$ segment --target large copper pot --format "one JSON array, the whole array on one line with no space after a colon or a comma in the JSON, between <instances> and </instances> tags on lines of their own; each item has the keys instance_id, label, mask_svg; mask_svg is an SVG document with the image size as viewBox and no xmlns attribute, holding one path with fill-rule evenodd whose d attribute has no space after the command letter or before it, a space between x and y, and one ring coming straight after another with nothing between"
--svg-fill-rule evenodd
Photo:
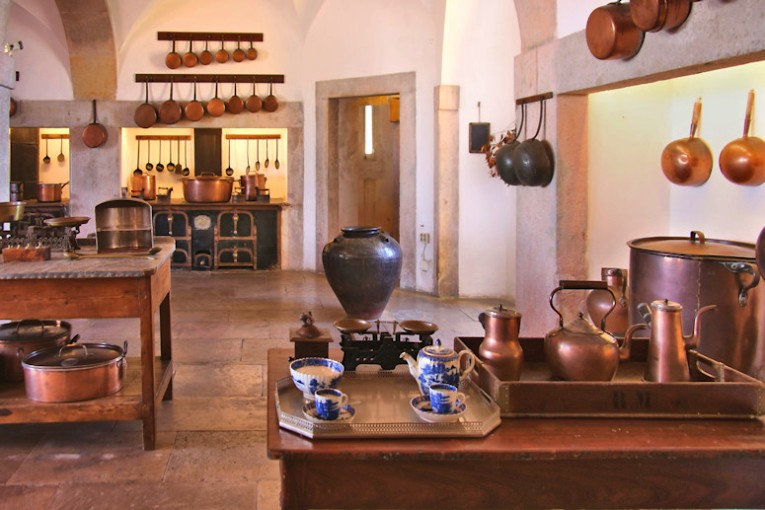
<instances>
[{"instance_id":1,"label":"large copper pot","mask_svg":"<svg viewBox=\"0 0 765 510\"><path fill-rule=\"evenodd\" d=\"M62 197L62 190L69 182L61 184L59 183L38 183L38 202L60 202Z\"/></svg>"},{"instance_id":2,"label":"large copper pot","mask_svg":"<svg viewBox=\"0 0 765 510\"><path fill-rule=\"evenodd\" d=\"M231 177L225 177L214 175L203 175L195 177L182 178L184 197L187 202L202 203L213 203L228 202L231 198L234 179Z\"/></svg>"},{"instance_id":3,"label":"large copper pot","mask_svg":"<svg viewBox=\"0 0 765 510\"><path fill-rule=\"evenodd\" d=\"M748 243L708 239L700 232L694 231L687 237L656 237L633 240L628 243L631 249L629 274L630 300L630 325L642 322L638 304L667 299L680 304L685 311L682 318L684 332L691 332L694 327L694 318L703 306L717 305L717 312L705 316L704 328L699 337L698 351L729 366L765 381L765 329L759 325L765 323L765 285L759 285L759 274L756 266L755 245Z\"/></svg>"}]
</instances>

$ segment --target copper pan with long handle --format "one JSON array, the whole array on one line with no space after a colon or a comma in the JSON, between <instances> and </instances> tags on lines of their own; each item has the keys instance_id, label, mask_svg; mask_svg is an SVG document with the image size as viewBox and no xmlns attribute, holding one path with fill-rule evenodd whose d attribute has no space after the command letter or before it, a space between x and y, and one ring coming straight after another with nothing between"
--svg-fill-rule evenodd
<instances>
[{"instance_id":1,"label":"copper pan with long handle","mask_svg":"<svg viewBox=\"0 0 765 510\"><path fill-rule=\"evenodd\" d=\"M707 144L701 139L696 137L701 111L701 97L694 103L694 107L689 137L673 141L666 146L661 155L661 164L664 175L674 184L689 186L700 186L708 180L711 174L713 163L713 159L711 151Z\"/></svg>"},{"instance_id":2,"label":"copper pan with long handle","mask_svg":"<svg viewBox=\"0 0 765 510\"><path fill-rule=\"evenodd\" d=\"M722 150L719 157L719 165L722 173L728 180L736 184L751 186L757 186L765 183L765 140L749 135L754 99L754 90L749 91L746 109L743 136L728 143Z\"/></svg>"},{"instance_id":3,"label":"copper pan with long handle","mask_svg":"<svg viewBox=\"0 0 765 510\"><path fill-rule=\"evenodd\" d=\"M180 104L173 99L174 84L171 80L170 91L170 98L161 105L159 112L159 117L160 121L166 124L175 124L182 118L182 110Z\"/></svg>"},{"instance_id":4,"label":"copper pan with long handle","mask_svg":"<svg viewBox=\"0 0 765 510\"><path fill-rule=\"evenodd\" d=\"M156 122L158 117L158 113L156 109L149 101L149 91L148 80L145 83L145 101L143 104L139 105L134 114L134 121L138 127L147 128L153 126Z\"/></svg>"},{"instance_id":5,"label":"copper pan with long handle","mask_svg":"<svg viewBox=\"0 0 765 510\"><path fill-rule=\"evenodd\" d=\"M195 122L201 120L204 115L204 106L197 99L197 85L196 80L194 84L193 100L185 105L184 110L185 115L188 120Z\"/></svg>"}]
</instances>

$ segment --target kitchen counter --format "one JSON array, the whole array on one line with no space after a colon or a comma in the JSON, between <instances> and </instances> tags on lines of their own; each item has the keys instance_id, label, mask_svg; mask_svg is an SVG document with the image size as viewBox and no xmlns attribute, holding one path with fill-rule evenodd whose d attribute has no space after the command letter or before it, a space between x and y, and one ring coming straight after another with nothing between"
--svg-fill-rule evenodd
<instances>
[{"instance_id":1,"label":"kitchen counter","mask_svg":"<svg viewBox=\"0 0 765 510\"><path fill-rule=\"evenodd\" d=\"M289 376L288 357L294 353L289 349L270 349L268 357L267 449L270 457L281 461L282 508L524 508L706 508L715 507L760 508L765 506L765 423L761 420L596 419L506 418L488 437L461 439L309 439L280 428L275 407L275 382ZM330 355L341 360L342 353L336 350ZM365 403L353 403L357 410Z\"/></svg>"},{"instance_id":2,"label":"kitchen counter","mask_svg":"<svg viewBox=\"0 0 765 510\"><path fill-rule=\"evenodd\" d=\"M152 200L146 201L151 205L153 209L161 210L169 208L181 208L191 210L224 210L234 208L259 209L283 209L291 205L283 200L273 200L270 202L248 201L243 200L236 202L230 201L217 203L213 202L209 203L188 202L183 199L174 198L167 202Z\"/></svg>"},{"instance_id":3,"label":"kitchen counter","mask_svg":"<svg viewBox=\"0 0 765 510\"><path fill-rule=\"evenodd\" d=\"M130 361L124 388L116 394L82 402L58 403L37 403L26 398L23 383L0 383L0 424L19 423L94 421L105 420L141 420L143 424L143 445L146 450L154 450L156 443L156 410L159 400L172 398L173 363L171 349L170 292L170 259L175 247L173 239L156 237L153 244L161 249L156 255L143 257L67 259L61 252L54 252L50 261L0 263L0 294L4 299L0 317L7 320L93 318L140 318L140 360ZM159 312L160 357L155 358L155 312ZM95 253L95 247L82 248L79 253Z\"/></svg>"}]
</instances>

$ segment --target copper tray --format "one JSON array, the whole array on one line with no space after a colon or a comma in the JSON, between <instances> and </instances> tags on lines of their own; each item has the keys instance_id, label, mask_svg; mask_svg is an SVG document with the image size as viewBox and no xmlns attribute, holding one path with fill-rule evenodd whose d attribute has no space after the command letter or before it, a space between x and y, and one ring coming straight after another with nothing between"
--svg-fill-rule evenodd
<instances>
[{"instance_id":1,"label":"copper tray","mask_svg":"<svg viewBox=\"0 0 765 510\"><path fill-rule=\"evenodd\" d=\"M574 382L553 380L544 355L543 338L520 338L524 354L523 370L520 381L501 381L478 362L471 378L498 403L502 417L628 417L651 418L757 418L765 413L765 383L694 351L688 352L693 381L684 383L658 383L642 381L648 344L646 338L634 338L631 359L620 365L615 378L609 382ZM469 349L477 354L482 337L456 337L454 343L455 350Z\"/></svg>"}]
</instances>

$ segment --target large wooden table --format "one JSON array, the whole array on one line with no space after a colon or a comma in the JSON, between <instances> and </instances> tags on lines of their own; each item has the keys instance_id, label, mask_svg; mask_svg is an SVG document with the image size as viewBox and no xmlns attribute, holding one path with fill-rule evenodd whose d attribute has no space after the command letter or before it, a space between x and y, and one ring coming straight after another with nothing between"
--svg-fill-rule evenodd
<instances>
[{"instance_id":1,"label":"large wooden table","mask_svg":"<svg viewBox=\"0 0 765 510\"><path fill-rule=\"evenodd\" d=\"M289 376L288 361L291 349L269 350L268 383L268 456L280 460L282 480L282 506L287 509L310 508L694 508L724 507L757 508L765 507L765 423L759 420L555 419L504 419L500 427L485 438L421 440L309 439L279 428L274 399L276 381Z\"/></svg>"},{"instance_id":2,"label":"large wooden table","mask_svg":"<svg viewBox=\"0 0 765 510\"><path fill-rule=\"evenodd\" d=\"M128 359L128 368L123 389L114 395L82 402L62 403L38 403L27 399L23 383L0 383L0 424L19 423L119 420L143 420L143 449L154 450L156 441L156 407L160 400L172 398L172 382L173 368L171 348L170 287L170 259L174 249L174 241L170 238L157 237L154 244L162 249L153 257L68 260L60 253L54 253L50 261L0 263L0 318L8 320L94 318L140 318L140 358ZM155 358L155 331L154 314L159 310L160 356ZM104 342L122 345L123 339L86 339L82 342Z\"/></svg>"}]
</instances>

